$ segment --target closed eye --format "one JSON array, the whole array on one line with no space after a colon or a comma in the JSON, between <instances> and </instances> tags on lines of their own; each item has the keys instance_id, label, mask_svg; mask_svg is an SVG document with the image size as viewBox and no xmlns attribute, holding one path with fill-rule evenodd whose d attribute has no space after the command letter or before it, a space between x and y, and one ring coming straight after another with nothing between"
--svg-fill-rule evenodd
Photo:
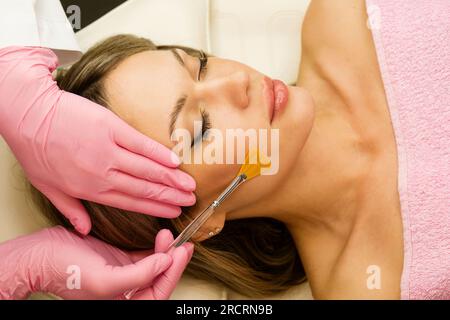
<instances>
[{"instance_id":1,"label":"closed eye","mask_svg":"<svg viewBox=\"0 0 450 320\"><path fill-rule=\"evenodd\" d=\"M195 137L194 138L191 143L191 148L192 148L196 145L202 141L207 137L208 131L209 130L211 129L211 122L209 114L206 110L202 109L201 111L202 121L202 127L201 134L200 134Z\"/></svg>"},{"instance_id":2,"label":"closed eye","mask_svg":"<svg viewBox=\"0 0 450 320\"><path fill-rule=\"evenodd\" d=\"M211 129L211 122L209 114L205 109L201 109L202 125L202 130L201 135L196 136L192 141L191 146L191 148L195 146L198 143L206 138L208 130ZM207 71L208 59L207 55L203 52L200 52L200 57L198 57L200 63L198 75L197 80L200 81L206 72Z\"/></svg>"}]
</instances>

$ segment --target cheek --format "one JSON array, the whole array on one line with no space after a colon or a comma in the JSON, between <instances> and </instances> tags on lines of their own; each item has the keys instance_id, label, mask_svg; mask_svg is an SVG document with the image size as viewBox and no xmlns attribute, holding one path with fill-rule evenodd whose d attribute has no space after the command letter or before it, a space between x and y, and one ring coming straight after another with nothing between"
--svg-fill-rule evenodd
<instances>
[{"instance_id":1,"label":"cheek","mask_svg":"<svg viewBox=\"0 0 450 320\"><path fill-rule=\"evenodd\" d=\"M222 164L191 164L187 165L183 164L180 169L188 173L196 180L197 186L196 192L198 201L205 202L211 202L226 188L235 177L239 171L240 165Z\"/></svg>"},{"instance_id":2,"label":"cheek","mask_svg":"<svg viewBox=\"0 0 450 320\"><path fill-rule=\"evenodd\" d=\"M234 173L237 174L248 152L263 145L264 153L267 154L266 150L270 150L271 135L270 128L264 121L265 119L260 116L260 113L255 112L249 108L246 110L241 110L235 108L235 110L231 110L227 112L219 112L214 115L216 120L213 124L213 128L220 137L219 139L215 139L215 134L210 136L214 148L222 145L223 162L238 164L232 168ZM227 168L224 166L219 169L226 171ZM211 152L205 152L207 157ZM208 150L209 146L204 148Z\"/></svg>"},{"instance_id":3,"label":"cheek","mask_svg":"<svg viewBox=\"0 0 450 320\"><path fill-rule=\"evenodd\" d=\"M238 107L227 105L220 105L210 113L213 127L221 131L225 138L226 130L229 129L241 129L245 130L250 129L256 129L260 128L262 119L259 114L250 108L243 109L239 109Z\"/></svg>"}]
</instances>

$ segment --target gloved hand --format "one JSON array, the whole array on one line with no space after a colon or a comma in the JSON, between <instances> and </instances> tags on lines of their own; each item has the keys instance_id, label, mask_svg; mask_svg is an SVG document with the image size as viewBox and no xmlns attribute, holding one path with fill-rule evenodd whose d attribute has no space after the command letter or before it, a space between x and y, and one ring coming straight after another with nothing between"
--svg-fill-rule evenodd
<instances>
[{"instance_id":1,"label":"gloved hand","mask_svg":"<svg viewBox=\"0 0 450 320\"><path fill-rule=\"evenodd\" d=\"M42 230L36 233L9 241L0 245L0 299L23 299L35 292L42 292L51 293L65 299L123 299L124 292L137 288L141 288L132 299L168 299L173 291L183 272L192 257L193 247L192 243L186 243L167 254L159 252L165 252L173 240L173 236L169 230L161 230L158 234L155 241L155 254L149 251L131 252L125 252L90 236L82 237L60 226Z\"/></svg>"},{"instance_id":2,"label":"gloved hand","mask_svg":"<svg viewBox=\"0 0 450 320\"><path fill-rule=\"evenodd\" d=\"M38 48L11 47L0 50L0 132L17 158L31 183L47 197L70 221L81 234L88 234L91 228L89 216L78 199L83 199L123 209L161 217L173 218L181 213L179 206L189 206L196 202L192 192L195 188L195 181L189 176L176 168L179 164L179 159L168 149L140 133L110 111L86 99L59 89L51 74L57 66L58 61L56 56L50 49Z\"/></svg>"}]
</instances>

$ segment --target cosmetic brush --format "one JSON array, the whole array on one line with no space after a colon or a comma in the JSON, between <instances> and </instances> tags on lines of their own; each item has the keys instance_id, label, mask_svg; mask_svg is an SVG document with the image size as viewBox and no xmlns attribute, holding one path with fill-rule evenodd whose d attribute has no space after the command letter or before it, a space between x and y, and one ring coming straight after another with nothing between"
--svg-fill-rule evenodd
<instances>
[{"instance_id":1,"label":"cosmetic brush","mask_svg":"<svg viewBox=\"0 0 450 320\"><path fill-rule=\"evenodd\" d=\"M211 216L215 211L223 202L227 198L241 185L246 181L253 179L261 174L261 169L269 167L271 166L270 160L266 158L262 158L258 150L252 150L246 154L245 162L241 167L239 173L221 194L205 209L192 221L189 224L170 245L167 251L168 252L173 248L179 247L191 239L192 237ZM130 299L139 289L134 289L124 294L126 298Z\"/></svg>"},{"instance_id":2,"label":"cosmetic brush","mask_svg":"<svg viewBox=\"0 0 450 320\"><path fill-rule=\"evenodd\" d=\"M191 239L191 238L209 218L222 203L227 198L243 183L260 175L262 168L270 167L270 162L267 158L261 159L261 156L257 150L247 153L244 164L242 165L238 174L223 192L205 209L187 226L171 244L168 250L169 250L173 247L178 247Z\"/></svg>"}]
</instances>

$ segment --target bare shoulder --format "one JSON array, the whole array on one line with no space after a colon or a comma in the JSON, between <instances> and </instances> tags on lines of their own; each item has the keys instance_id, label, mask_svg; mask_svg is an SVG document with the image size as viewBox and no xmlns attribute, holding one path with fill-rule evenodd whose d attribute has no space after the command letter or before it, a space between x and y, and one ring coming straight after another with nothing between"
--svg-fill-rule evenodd
<instances>
[{"instance_id":1,"label":"bare shoulder","mask_svg":"<svg viewBox=\"0 0 450 320\"><path fill-rule=\"evenodd\" d=\"M373 123L375 116L383 123L388 123L385 92L371 31L367 23L368 17L364 0L312 0L306 14L302 28L302 57L297 84L301 86L311 86L311 81L325 83L327 88L333 93L331 101L335 101L338 97L352 112L353 118L362 123ZM378 128L374 128L374 133L379 132ZM323 89L319 94L324 94Z\"/></svg>"},{"instance_id":2,"label":"bare shoulder","mask_svg":"<svg viewBox=\"0 0 450 320\"><path fill-rule=\"evenodd\" d=\"M370 31L367 27L367 18L365 0L315 0L311 2L305 17L302 30L302 43L303 49L307 52L312 51L316 53L328 54L332 53L344 54L348 55L366 51L367 37L370 36Z\"/></svg>"},{"instance_id":3,"label":"bare shoulder","mask_svg":"<svg viewBox=\"0 0 450 320\"><path fill-rule=\"evenodd\" d=\"M364 0L313 0L310 5L303 24L302 33L302 53L312 63L317 65L324 70L341 72L345 71L348 77L352 77L353 82L369 85L379 84L381 79L374 45L371 32L367 24L366 4Z\"/></svg>"}]
</instances>

